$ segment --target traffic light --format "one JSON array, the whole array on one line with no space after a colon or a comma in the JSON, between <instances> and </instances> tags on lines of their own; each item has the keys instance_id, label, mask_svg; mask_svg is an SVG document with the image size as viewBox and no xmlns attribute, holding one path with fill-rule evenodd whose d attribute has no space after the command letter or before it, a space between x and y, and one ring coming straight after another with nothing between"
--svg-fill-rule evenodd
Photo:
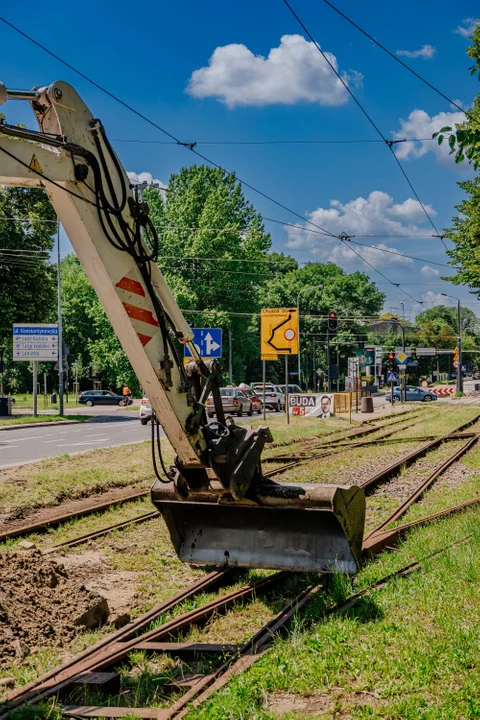
<instances>
[{"instance_id":1,"label":"traffic light","mask_svg":"<svg viewBox=\"0 0 480 720\"><path fill-rule=\"evenodd\" d=\"M387 370L394 371L395 369L395 354L391 352L392 353L388 353L386 366L387 365Z\"/></svg>"},{"instance_id":2,"label":"traffic light","mask_svg":"<svg viewBox=\"0 0 480 720\"><path fill-rule=\"evenodd\" d=\"M454 348L453 359L454 361L458 362L459 358L458 351L458 347L456 347Z\"/></svg>"},{"instance_id":3,"label":"traffic light","mask_svg":"<svg viewBox=\"0 0 480 720\"><path fill-rule=\"evenodd\" d=\"M336 332L338 328L338 321L336 312L331 311L333 312L329 312L328 317L328 330L332 332Z\"/></svg>"}]
</instances>

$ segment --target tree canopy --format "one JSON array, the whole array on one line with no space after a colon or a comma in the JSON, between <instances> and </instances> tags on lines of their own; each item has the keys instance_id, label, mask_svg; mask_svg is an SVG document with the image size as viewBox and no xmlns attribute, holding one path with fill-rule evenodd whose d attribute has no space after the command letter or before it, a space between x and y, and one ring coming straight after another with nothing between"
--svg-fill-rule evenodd
<instances>
[{"instance_id":1,"label":"tree canopy","mask_svg":"<svg viewBox=\"0 0 480 720\"><path fill-rule=\"evenodd\" d=\"M22 218L22 220L8 219L0 221L0 344L6 346L6 382L13 390L23 387L29 374L29 364L22 362L12 363L11 358L12 330L13 323L26 323L56 321L56 269L50 263L50 252L54 245L54 235L56 231L56 216L46 195L43 190L8 187L0 189L0 217L5 218Z\"/></svg>"}]
</instances>

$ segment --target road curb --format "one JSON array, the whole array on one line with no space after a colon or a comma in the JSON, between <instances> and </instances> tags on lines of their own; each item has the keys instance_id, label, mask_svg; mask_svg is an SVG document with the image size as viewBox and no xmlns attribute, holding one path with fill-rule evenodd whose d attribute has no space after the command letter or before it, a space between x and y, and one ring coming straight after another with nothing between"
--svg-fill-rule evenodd
<instances>
[{"instance_id":1,"label":"road curb","mask_svg":"<svg viewBox=\"0 0 480 720\"><path fill-rule=\"evenodd\" d=\"M89 421L87 420L63 420L57 421L32 423L14 424L10 425L0 426L0 431L9 431L17 429L31 428L40 427L48 427L52 426L65 425L80 424Z\"/></svg>"}]
</instances>

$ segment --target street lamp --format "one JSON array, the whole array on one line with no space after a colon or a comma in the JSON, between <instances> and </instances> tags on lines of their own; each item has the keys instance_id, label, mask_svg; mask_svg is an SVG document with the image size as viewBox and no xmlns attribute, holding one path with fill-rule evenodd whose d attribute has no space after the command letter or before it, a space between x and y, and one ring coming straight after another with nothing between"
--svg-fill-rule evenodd
<instances>
[{"instance_id":1,"label":"street lamp","mask_svg":"<svg viewBox=\"0 0 480 720\"><path fill-rule=\"evenodd\" d=\"M456 388L457 392L463 392L463 385L462 362L462 336L461 313L461 303L460 299L455 296L452 296L446 293L441 293L442 296L449 297L457 301L457 314L458 336L457 340L458 354L458 362L456 382Z\"/></svg>"},{"instance_id":2,"label":"street lamp","mask_svg":"<svg viewBox=\"0 0 480 720\"><path fill-rule=\"evenodd\" d=\"M307 286L301 289L297 297L297 306L298 328L298 383L301 388L301 355L300 332L300 299L301 293L307 290L315 289L319 290L323 290L324 284L316 286Z\"/></svg>"}]
</instances>

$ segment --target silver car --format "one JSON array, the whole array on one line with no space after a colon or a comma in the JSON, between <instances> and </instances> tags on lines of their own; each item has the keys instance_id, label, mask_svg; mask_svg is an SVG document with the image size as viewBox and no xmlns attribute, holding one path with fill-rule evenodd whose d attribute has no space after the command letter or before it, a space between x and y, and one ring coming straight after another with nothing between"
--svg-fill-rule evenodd
<instances>
[{"instance_id":1,"label":"silver car","mask_svg":"<svg viewBox=\"0 0 480 720\"><path fill-rule=\"evenodd\" d=\"M285 408L285 395L281 390L280 386L271 384L265 384L265 407L275 411L279 411ZM263 402L263 385L259 385L255 384L255 392L261 399Z\"/></svg>"},{"instance_id":2,"label":"silver car","mask_svg":"<svg viewBox=\"0 0 480 720\"><path fill-rule=\"evenodd\" d=\"M251 401L241 388L227 387L219 389L223 408L226 414L235 414L239 417L241 417L245 411L249 416L253 416L253 406ZM215 414L215 408L212 394L210 395L207 401L207 413L210 418Z\"/></svg>"}]
</instances>

